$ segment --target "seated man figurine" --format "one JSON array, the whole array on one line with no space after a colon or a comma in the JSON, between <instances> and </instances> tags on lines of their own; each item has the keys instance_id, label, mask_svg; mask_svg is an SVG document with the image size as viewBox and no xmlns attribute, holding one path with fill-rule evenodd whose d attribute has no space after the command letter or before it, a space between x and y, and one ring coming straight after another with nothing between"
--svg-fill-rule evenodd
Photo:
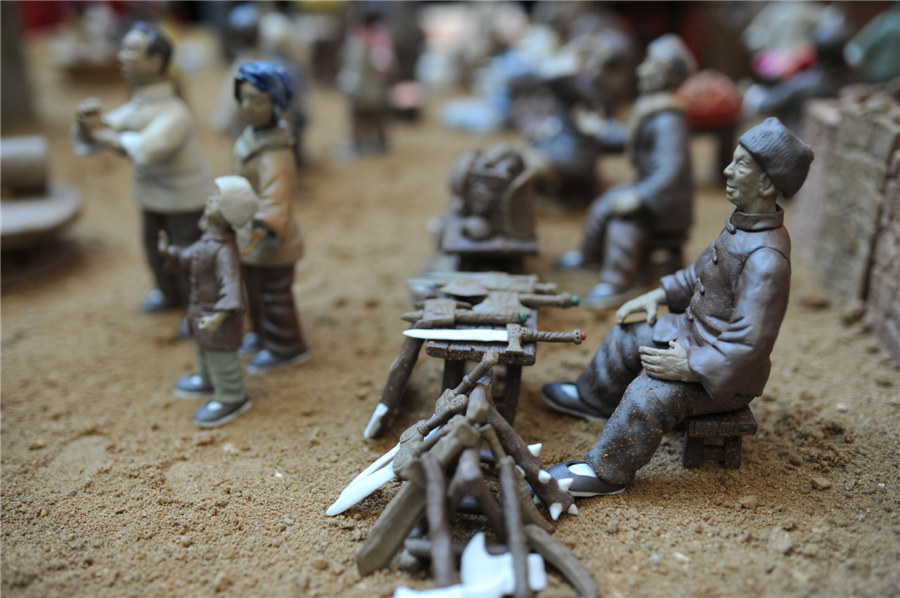
<instances>
[{"instance_id":1,"label":"seated man figurine","mask_svg":"<svg viewBox=\"0 0 900 598\"><path fill-rule=\"evenodd\" d=\"M684 105L675 92L696 67L694 59L680 38L669 33L648 45L647 57L637 68L639 96L633 108L627 128L609 120L595 133L604 151L626 151L635 169L635 180L612 188L593 201L586 216L585 229L581 250L570 251L556 260L555 267L563 269L600 265L600 282L586 295L585 306L596 309L611 307L634 295L639 287L638 274L653 239L670 238L677 254L673 266L661 272L667 274L680 268L680 247L692 222L693 185L689 147L689 132Z\"/></svg>"},{"instance_id":2,"label":"seated man figurine","mask_svg":"<svg viewBox=\"0 0 900 598\"><path fill-rule=\"evenodd\" d=\"M621 492L634 478L636 471L650 460L665 433L692 416L728 412L743 408L762 393L771 368L769 357L787 307L790 278L790 239L783 225L784 212L776 200L793 196L803 184L813 157L812 149L775 118L770 118L741 136L731 164L725 169L727 199L736 206L723 231L693 265L663 278L660 287L625 303L616 314L616 323L576 383L558 382L543 386L542 399L553 409L590 420L609 418L595 446L585 456L586 464L572 461L554 466L549 472L558 479L573 478L573 496L591 496ZM646 312L646 322L623 323L627 315ZM667 305L671 312L656 318L659 305Z\"/></svg>"}]
</instances>

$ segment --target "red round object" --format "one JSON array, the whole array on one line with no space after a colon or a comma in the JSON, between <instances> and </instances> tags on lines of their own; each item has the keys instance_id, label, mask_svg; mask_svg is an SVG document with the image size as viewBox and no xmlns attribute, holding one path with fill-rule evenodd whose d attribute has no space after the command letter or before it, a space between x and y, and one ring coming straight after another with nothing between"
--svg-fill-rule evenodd
<instances>
[{"instance_id":1,"label":"red round object","mask_svg":"<svg viewBox=\"0 0 900 598\"><path fill-rule=\"evenodd\" d=\"M732 125L739 121L741 114L741 95L735 84L725 75L715 70L704 70L693 75L682 85L677 94L687 106L687 118L689 126L693 129L706 129Z\"/></svg>"}]
</instances>

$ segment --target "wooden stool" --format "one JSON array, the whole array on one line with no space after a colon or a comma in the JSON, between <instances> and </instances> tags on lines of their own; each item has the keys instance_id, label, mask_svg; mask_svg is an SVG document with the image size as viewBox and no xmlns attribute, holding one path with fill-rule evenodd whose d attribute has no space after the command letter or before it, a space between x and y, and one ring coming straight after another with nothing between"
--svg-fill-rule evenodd
<instances>
[{"instance_id":1,"label":"wooden stool","mask_svg":"<svg viewBox=\"0 0 900 598\"><path fill-rule=\"evenodd\" d=\"M739 469L741 460L742 435L754 435L757 430L757 423L749 406L735 411L689 418L686 422L683 464L683 468L696 468L707 462L717 463L727 469Z\"/></svg>"}]
</instances>

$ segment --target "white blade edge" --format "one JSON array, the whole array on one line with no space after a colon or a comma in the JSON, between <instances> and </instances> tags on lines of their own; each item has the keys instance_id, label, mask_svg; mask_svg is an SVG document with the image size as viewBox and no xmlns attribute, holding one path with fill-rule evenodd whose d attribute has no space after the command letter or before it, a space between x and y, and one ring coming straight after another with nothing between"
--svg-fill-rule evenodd
<instances>
[{"instance_id":1,"label":"white blade edge","mask_svg":"<svg viewBox=\"0 0 900 598\"><path fill-rule=\"evenodd\" d=\"M409 337L427 340L471 341L480 342L507 342L509 338L506 330L476 329L407 329L402 333Z\"/></svg>"},{"instance_id":2,"label":"white blade edge","mask_svg":"<svg viewBox=\"0 0 900 598\"><path fill-rule=\"evenodd\" d=\"M376 471L358 482L347 487L338 498L326 511L326 515L331 516L337 515L352 507L368 496L387 482L396 477L391 464Z\"/></svg>"}]
</instances>

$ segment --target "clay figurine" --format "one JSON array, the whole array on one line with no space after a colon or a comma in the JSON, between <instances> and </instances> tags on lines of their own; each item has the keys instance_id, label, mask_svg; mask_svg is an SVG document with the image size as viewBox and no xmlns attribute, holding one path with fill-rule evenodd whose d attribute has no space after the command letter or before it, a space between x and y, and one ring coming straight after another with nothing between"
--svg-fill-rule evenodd
<instances>
[{"instance_id":1,"label":"clay figurine","mask_svg":"<svg viewBox=\"0 0 900 598\"><path fill-rule=\"evenodd\" d=\"M302 141L308 119L305 105L306 77L303 67L286 51L293 28L288 17L278 12L270 12L262 15L254 3L240 3L229 12L225 32L226 42L236 56L231 65L219 93L216 104L210 117L210 124L212 128L234 140L242 133L246 125L234 100L234 79L240 66L244 63L263 58L281 65L291 77L293 93L292 100L281 116L291 132L295 141L293 148L296 163L298 167L303 164Z\"/></svg>"},{"instance_id":2,"label":"clay figurine","mask_svg":"<svg viewBox=\"0 0 900 598\"><path fill-rule=\"evenodd\" d=\"M555 266L563 269L600 265L600 281L586 296L584 304L589 308L600 309L617 305L639 291L641 282L638 275L649 264L650 254L658 248L668 251L668 261L660 265L661 274L667 274L681 267L681 249L692 221L693 186L689 146L689 133L683 101L674 93L694 69L695 61L680 38L670 33L649 44L647 56L637 68L640 95L634 106L627 128L609 120L597 137L605 151L627 151L636 171L635 180L612 188L593 201L586 216L585 231L581 250L570 251L556 260Z\"/></svg>"},{"instance_id":3,"label":"clay figurine","mask_svg":"<svg viewBox=\"0 0 900 598\"><path fill-rule=\"evenodd\" d=\"M76 154L85 155L108 149L127 158L134 169L133 196L142 209L143 239L147 259L157 286L147 295L140 308L147 312L155 312L188 304L188 276L175 277L165 273L163 261L156 248L157 232L163 229L177 245L188 246L200 237L198 222L202 212L204 199L212 190L212 176L201 152L192 115L183 100L176 94L174 85L165 74L172 52L171 43L154 26L137 21L124 37L118 56L127 83L133 91L129 102L110 112L102 114L99 99L90 98L78 103L76 120L70 131L70 140Z\"/></svg>"},{"instance_id":4,"label":"clay figurine","mask_svg":"<svg viewBox=\"0 0 900 598\"><path fill-rule=\"evenodd\" d=\"M296 169L292 149L294 140L280 117L291 102L292 94L291 78L282 66L270 62L256 61L243 64L234 79L234 93L248 126L234 145L235 172L249 180L259 199L259 207L250 224L237 231L252 331L245 337L242 352L257 351L248 366L248 373L263 373L273 368L304 362L311 356L303 335L292 292L296 261L301 257L303 249L301 232L292 215L292 197Z\"/></svg>"},{"instance_id":5,"label":"clay figurine","mask_svg":"<svg viewBox=\"0 0 900 598\"><path fill-rule=\"evenodd\" d=\"M743 110L746 116L752 117L760 114L776 116L793 131L799 133L802 127L803 109L809 99L824 97L837 97L839 90L851 81L850 73L844 58L844 47L849 38L850 30L841 11L829 7L815 30L813 42L817 62L809 68L800 71L773 85L755 84L744 93Z\"/></svg>"},{"instance_id":6,"label":"clay figurine","mask_svg":"<svg viewBox=\"0 0 900 598\"><path fill-rule=\"evenodd\" d=\"M770 118L741 136L731 164L726 169L726 196L736 207L721 233L693 265L661 279L660 287L623 304L616 314L616 323L576 383L556 382L542 387L542 400L552 409L585 419L608 420L595 446L585 456L586 464L572 461L554 466L550 471L557 479L574 478L572 491L576 497L619 493L634 480L636 471L650 460L665 433L694 416L740 411L763 392L771 367L770 355L786 310L790 283L790 239L783 225L784 213L777 201L793 196L803 184L813 157L812 149L775 118ZM646 312L646 321L625 323L627 315ZM668 305L669 313L657 316L660 305Z\"/></svg>"},{"instance_id":7,"label":"clay figurine","mask_svg":"<svg viewBox=\"0 0 900 598\"><path fill-rule=\"evenodd\" d=\"M391 37L387 29L381 25L380 15L369 8L364 16L362 25L350 31L342 49L342 67L338 77L338 87L351 104L353 150L358 155L369 153L379 154L387 150L388 146L385 121L386 117L388 86L393 74L396 60Z\"/></svg>"},{"instance_id":8,"label":"clay figurine","mask_svg":"<svg viewBox=\"0 0 900 598\"><path fill-rule=\"evenodd\" d=\"M175 394L184 398L215 396L196 411L193 420L198 427L209 428L225 425L252 407L251 399L245 395L242 368L238 352L242 339L242 319L245 308L239 257L234 230L248 223L257 209L257 198L248 181L238 175L215 178L215 189L207 200L201 223L204 232L199 240L186 248L170 244L167 232L159 231L158 252L166 261L167 269L189 273L192 285L187 319L195 342L198 366L197 372L184 375L175 384Z\"/></svg>"}]
</instances>

